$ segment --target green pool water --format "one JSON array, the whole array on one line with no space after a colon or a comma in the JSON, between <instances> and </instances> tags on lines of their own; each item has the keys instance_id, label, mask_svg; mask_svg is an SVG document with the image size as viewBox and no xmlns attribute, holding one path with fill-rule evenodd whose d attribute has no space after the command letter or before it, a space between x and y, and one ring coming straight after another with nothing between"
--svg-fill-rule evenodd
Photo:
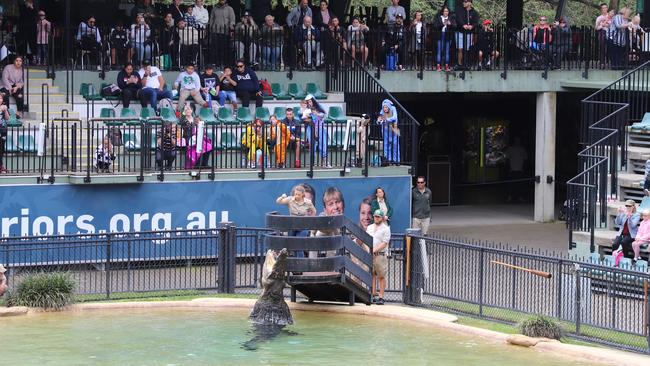
<instances>
[{"instance_id":1,"label":"green pool water","mask_svg":"<svg viewBox=\"0 0 650 366\"><path fill-rule=\"evenodd\" d=\"M526 365L577 365L574 363L532 350L510 346L448 332L417 323L381 318L310 312L294 312L295 325L286 328L292 332L284 332L271 340L259 343L256 351L244 350L241 345L252 337L246 311L193 309L189 310L174 309L148 310L139 310L48 313L6 318L0 318L2 341L0 345L0 364L5 365L246 365L254 364L273 365L369 365L374 364L397 365Z\"/></svg>"}]
</instances>

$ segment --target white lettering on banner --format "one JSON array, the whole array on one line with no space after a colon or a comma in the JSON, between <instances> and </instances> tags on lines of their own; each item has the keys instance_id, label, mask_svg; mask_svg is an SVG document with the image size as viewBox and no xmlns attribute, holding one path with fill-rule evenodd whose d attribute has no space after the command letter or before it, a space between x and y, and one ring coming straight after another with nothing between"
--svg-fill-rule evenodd
<instances>
[{"instance_id":1,"label":"white lettering on banner","mask_svg":"<svg viewBox=\"0 0 650 366\"><path fill-rule=\"evenodd\" d=\"M32 231L33 235L37 236L50 235L54 235L54 223L52 219L46 216L38 216L34 221L32 227ZM45 231L41 231L42 224L45 224Z\"/></svg>"},{"instance_id":2,"label":"white lettering on banner","mask_svg":"<svg viewBox=\"0 0 650 366\"><path fill-rule=\"evenodd\" d=\"M141 225L143 222L148 220L149 219L149 215L150 214L147 213L143 214L135 214L134 217L134 231L143 231Z\"/></svg>"},{"instance_id":3,"label":"white lettering on banner","mask_svg":"<svg viewBox=\"0 0 650 366\"><path fill-rule=\"evenodd\" d=\"M71 223L74 222L74 218L71 214L67 216L58 216L57 219L57 232L60 236L66 233L65 227L67 223Z\"/></svg>"},{"instance_id":4,"label":"white lettering on banner","mask_svg":"<svg viewBox=\"0 0 650 366\"><path fill-rule=\"evenodd\" d=\"M201 229L205 229L205 216L203 213L199 212L191 212L187 217L188 223L186 227L186 229L190 230ZM194 221L189 221L191 220L196 220Z\"/></svg>"},{"instance_id":5,"label":"white lettering on banner","mask_svg":"<svg viewBox=\"0 0 650 366\"><path fill-rule=\"evenodd\" d=\"M251 80L251 78L250 74L245 74L247 75L237 75L237 77L238 81L245 80Z\"/></svg>"},{"instance_id":6,"label":"white lettering on banner","mask_svg":"<svg viewBox=\"0 0 650 366\"><path fill-rule=\"evenodd\" d=\"M171 213L157 213L152 216L151 223L151 230L154 231L167 230L171 230L172 226L171 219ZM163 223L162 228L160 225L161 220Z\"/></svg>"},{"instance_id":7,"label":"white lettering on banner","mask_svg":"<svg viewBox=\"0 0 650 366\"><path fill-rule=\"evenodd\" d=\"M91 223L94 218L92 215L82 215L77 218L76 223L78 229L87 231L83 234L91 234L95 232L95 227ZM82 232L78 231L78 234Z\"/></svg>"},{"instance_id":8,"label":"white lettering on banner","mask_svg":"<svg viewBox=\"0 0 650 366\"><path fill-rule=\"evenodd\" d=\"M21 208L19 217L0 217L0 237L20 236L25 237L39 235L61 235L74 233L79 234L93 234L98 230L94 223L95 217L86 213L76 217L72 215L46 216L38 216L33 221L30 217L30 208ZM142 213L135 213L131 216L123 213L117 213L110 217L107 230L100 225L100 231L113 233L135 231L165 231L172 230L174 226L172 212L158 212L152 213L144 212ZM191 230L200 230L208 228L218 228L218 211L199 212L195 211L188 214L186 218L187 222L185 228Z\"/></svg>"},{"instance_id":9,"label":"white lettering on banner","mask_svg":"<svg viewBox=\"0 0 650 366\"><path fill-rule=\"evenodd\" d=\"M24 237L29 236L29 210L28 208L24 208L22 209L21 210L21 236Z\"/></svg>"},{"instance_id":10,"label":"white lettering on banner","mask_svg":"<svg viewBox=\"0 0 650 366\"><path fill-rule=\"evenodd\" d=\"M109 231L112 232L129 232L130 230L130 220L126 215L122 214L116 214L111 218L109 226ZM122 222L122 229L118 231L117 226L118 222Z\"/></svg>"},{"instance_id":11,"label":"white lettering on banner","mask_svg":"<svg viewBox=\"0 0 650 366\"><path fill-rule=\"evenodd\" d=\"M2 236L4 237L8 237L10 236L11 226L14 225L18 225L19 218L18 220L17 216L12 218L2 218Z\"/></svg>"}]
</instances>

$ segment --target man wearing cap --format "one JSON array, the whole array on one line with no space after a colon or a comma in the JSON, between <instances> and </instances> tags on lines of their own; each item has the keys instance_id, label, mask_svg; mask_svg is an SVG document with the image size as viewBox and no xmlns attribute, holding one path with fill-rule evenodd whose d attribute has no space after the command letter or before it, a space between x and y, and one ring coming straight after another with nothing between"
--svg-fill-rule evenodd
<instances>
[{"instance_id":1,"label":"man wearing cap","mask_svg":"<svg viewBox=\"0 0 650 366\"><path fill-rule=\"evenodd\" d=\"M403 18L404 14L406 14L405 9L401 6L399 4L399 0L391 0L391 4L388 8L387 6L386 15L387 23L389 26L395 23L397 14L401 14Z\"/></svg>"},{"instance_id":2,"label":"man wearing cap","mask_svg":"<svg viewBox=\"0 0 650 366\"><path fill-rule=\"evenodd\" d=\"M395 23L389 26L385 39L382 43L384 50L384 60L386 59L386 55L390 52L395 52L397 56L396 64L398 69L402 69L402 65L405 60L405 49L406 29L403 23L403 14L398 12L395 16ZM388 64L384 66L388 69Z\"/></svg>"},{"instance_id":3,"label":"man wearing cap","mask_svg":"<svg viewBox=\"0 0 650 366\"><path fill-rule=\"evenodd\" d=\"M618 214L615 219L615 225L619 227L618 234L613 241L612 248L613 251L622 248L624 255L627 255L632 252L632 243L636 237L640 220L640 215L636 211L636 202L633 200L626 200L623 206L618 209Z\"/></svg>"},{"instance_id":4,"label":"man wearing cap","mask_svg":"<svg viewBox=\"0 0 650 366\"><path fill-rule=\"evenodd\" d=\"M7 284L7 280L5 275L6 269L1 263L0 266L0 297L4 295L8 288Z\"/></svg>"},{"instance_id":5,"label":"man wearing cap","mask_svg":"<svg viewBox=\"0 0 650 366\"><path fill-rule=\"evenodd\" d=\"M479 64L478 69L480 70L484 69L488 70L492 68L499 56L499 52L494 50L494 31L492 27L492 21L487 19L482 22L482 27L479 31L478 36L478 48Z\"/></svg>"},{"instance_id":6,"label":"man wearing cap","mask_svg":"<svg viewBox=\"0 0 650 366\"><path fill-rule=\"evenodd\" d=\"M165 81L159 68L155 66L152 66L148 60L144 60L138 73L141 79L142 88L139 94L141 105L145 108L149 103L152 108L156 109L157 107L158 100L165 98L172 98L171 90L164 90Z\"/></svg>"},{"instance_id":7,"label":"man wearing cap","mask_svg":"<svg viewBox=\"0 0 650 366\"><path fill-rule=\"evenodd\" d=\"M388 269L388 263L387 254L391 236L391 232L389 226L384 223L384 212L380 209L376 209L373 214L373 218L374 222L367 227L367 233L373 237L373 263L372 286L371 286L373 297L372 302L379 305L384 305L384 293L386 285L386 277ZM376 286L377 278L379 281L379 293L377 293Z\"/></svg>"},{"instance_id":8,"label":"man wearing cap","mask_svg":"<svg viewBox=\"0 0 650 366\"><path fill-rule=\"evenodd\" d=\"M456 45L458 56L458 64L456 69L461 69L464 67L463 60L463 55L468 53L472 45L472 37L479 23L479 14L473 7L473 0L463 0L463 7L457 11L456 18L457 27L456 38Z\"/></svg>"}]
</instances>

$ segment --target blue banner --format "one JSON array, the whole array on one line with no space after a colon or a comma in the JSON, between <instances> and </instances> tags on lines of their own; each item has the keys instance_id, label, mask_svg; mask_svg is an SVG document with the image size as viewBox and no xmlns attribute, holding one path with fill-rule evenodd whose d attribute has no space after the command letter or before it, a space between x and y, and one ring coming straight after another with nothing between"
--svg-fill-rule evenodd
<instances>
[{"instance_id":1,"label":"blue banner","mask_svg":"<svg viewBox=\"0 0 650 366\"><path fill-rule=\"evenodd\" d=\"M342 212L355 222L372 220L368 205L361 203L373 195L376 187L382 187L393 210L391 228L393 232L403 232L410 225L410 199L411 176L394 177L311 179L300 179L150 183L127 185L44 185L0 186L0 237L17 237L60 234L75 234L217 228L224 214L239 227L264 227L264 214L273 211L288 214L288 207L276 204L276 198L284 193L290 195L294 186L303 185L319 213ZM325 202L333 199L339 202L331 202L331 207L325 208Z\"/></svg>"}]
</instances>

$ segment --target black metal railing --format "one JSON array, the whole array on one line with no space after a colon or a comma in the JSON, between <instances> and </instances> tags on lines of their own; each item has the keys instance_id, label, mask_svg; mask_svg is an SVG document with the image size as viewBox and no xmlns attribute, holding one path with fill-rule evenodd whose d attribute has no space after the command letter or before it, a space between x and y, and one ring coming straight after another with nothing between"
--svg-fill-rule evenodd
<instances>
[{"instance_id":1,"label":"black metal railing","mask_svg":"<svg viewBox=\"0 0 650 366\"><path fill-rule=\"evenodd\" d=\"M650 77L650 62L646 62L606 87L586 98L582 102L580 141L584 147L578 156L578 175L567 182L567 226L570 232L569 247L573 247L573 231L586 231L590 233L590 249L593 253L595 249L594 233L596 228L605 225L607 221L607 200L618 197L618 170L627 165L627 128L631 122L640 121L648 110L648 96L647 83Z\"/></svg>"},{"instance_id":2,"label":"black metal railing","mask_svg":"<svg viewBox=\"0 0 650 366\"><path fill-rule=\"evenodd\" d=\"M370 120L360 121L357 126L358 140L362 140L363 151L359 151L359 157L366 174L369 165L382 165L403 164L412 166L412 174L416 174L417 164L417 147L419 122L411 115L391 93L387 91L365 66L354 57L348 49L341 48L339 52L333 54L326 69L326 87L327 91L344 92L348 115L368 115ZM334 34L326 33L331 43L336 43L340 42ZM381 150L374 148L381 145Z\"/></svg>"},{"instance_id":3,"label":"black metal railing","mask_svg":"<svg viewBox=\"0 0 650 366\"><path fill-rule=\"evenodd\" d=\"M634 265L624 258L617 267L611 255L603 257L595 253L584 261L562 254L506 245L438 237L425 237L414 234L394 234L391 239L386 294L386 300L420 306L512 324L516 324L533 315L542 315L555 319L569 337L650 354L650 308L648 303L650 276L647 271L647 261L639 261ZM238 227L230 222L211 229L191 230L95 233L46 236L52 233L30 237L0 238L0 262L9 270L6 274L9 287L13 288L29 274L46 271L63 271L69 273L76 283L76 293L87 300L111 299L122 293L130 293L197 289L228 293L259 294L264 256L268 248L265 236L272 232L265 228Z\"/></svg>"}]
</instances>

